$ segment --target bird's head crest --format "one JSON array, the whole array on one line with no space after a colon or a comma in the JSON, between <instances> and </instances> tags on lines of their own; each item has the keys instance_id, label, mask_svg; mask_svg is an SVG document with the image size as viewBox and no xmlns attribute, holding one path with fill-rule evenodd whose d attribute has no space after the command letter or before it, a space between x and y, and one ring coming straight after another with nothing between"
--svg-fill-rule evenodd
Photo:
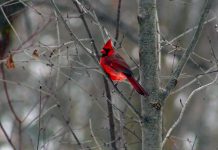
<instances>
[{"instance_id":1,"label":"bird's head crest","mask_svg":"<svg viewBox=\"0 0 218 150\"><path fill-rule=\"evenodd\" d=\"M113 40L109 39L104 46L100 52L102 53L102 56L106 56L110 55L114 53L114 49L113 46L112 41Z\"/></svg>"}]
</instances>

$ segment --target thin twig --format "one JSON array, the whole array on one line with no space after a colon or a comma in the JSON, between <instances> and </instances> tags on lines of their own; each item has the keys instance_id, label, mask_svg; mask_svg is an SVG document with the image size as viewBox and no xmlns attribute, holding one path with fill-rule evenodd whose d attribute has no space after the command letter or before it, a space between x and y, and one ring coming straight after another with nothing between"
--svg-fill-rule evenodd
<instances>
[{"instance_id":1,"label":"thin twig","mask_svg":"<svg viewBox=\"0 0 218 150\"><path fill-rule=\"evenodd\" d=\"M211 82L198 88L193 91L192 92L187 99L182 109L178 118L171 127L168 131L162 143L162 150L167 141L170 137L175 128L179 125L183 118L184 114L187 109L187 106L188 108L190 102L191 102L193 95L194 95L202 90L215 83L216 83L218 76L218 74L217 74L214 80Z\"/></svg>"},{"instance_id":2,"label":"thin twig","mask_svg":"<svg viewBox=\"0 0 218 150\"><path fill-rule=\"evenodd\" d=\"M208 39L211 51L212 55L215 60L216 64L218 63L218 59L217 58L213 47L212 44L210 37L208 35Z\"/></svg>"},{"instance_id":3,"label":"thin twig","mask_svg":"<svg viewBox=\"0 0 218 150\"><path fill-rule=\"evenodd\" d=\"M98 141L97 140L97 139L93 131L92 124L91 118L90 120L89 118L89 123L91 134L99 150L103 150L102 149Z\"/></svg>"},{"instance_id":4,"label":"thin twig","mask_svg":"<svg viewBox=\"0 0 218 150\"><path fill-rule=\"evenodd\" d=\"M197 29L199 25L195 26L194 27L189 29L177 36L168 42L171 43L172 43L182 37L193 31ZM210 19L203 22L203 24L206 24L210 22L215 20L217 17L214 17Z\"/></svg>"},{"instance_id":5,"label":"thin twig","mask_svg":"<svg viewBox=\"0 0 218 150\"><path fill-rule=\"evenodd\" d=\"M59 27L58 18L56 11L54 11L55 15L57 19L56 23L57 37L57 42L59 46L61 42L60 39L60 31ZM60 67L58 67L57 72L56 79L56 83L55 84L56 88L57 88L59 84L60 72ZM58 55L57 64L59 65L61 61L61 48L59 48L58 51Z\"/></svg>"},{"instance_id":6,"label":"thin twig","mask_svg":"<svg viewBox=\"0 0 218 150\"><path fill-rule=\"evenodd\" d=\"M41 91L39 94L39 113L38 118L39 116L38 128L38 132L37 145L37 150L39 150L39 146L40 142L39 144L40 140L41 126L41 116L42 106L42 102ZM41 84L40 86L40 90L42 88Z\"/></svg>"},{"instance_id":7,"label":"thin twig","mask_svg":"<svg viewBox=\"0 0 218 150\"><path fill-rule=\"evenodd\" d=\"M195 61L191 56L190 59L197 67L198 67L200 71L208 77L208 80L209 78L211 82L213 79L205 72L206 70L201 67L199 63Z\"/></svg>"},{"instance_id":8,"label":"thin twig","mask_svg":"<svg viewBox=\"0 0 218 150\"><path fill-rule=\"evenodd\" d=\"M105 89L107 98L108 100L107 99L108 114L109 123L110 129L110 133L111 141L115 141L115 142L112 142L111 145L113 149L113 150L117 150L116 146L116 142L115 138L116 139L115 129L113 109L111 95L109 86L107 81L105 77L104 79Z\"/></svg>"},{"instance_id":9,"label":"thin twig","mask_svg":"<svg viewBox=\"0 0 218 150\"><path fill-rule=\"evenodd\" d=\"M123 112L119 112L119 116L120 126L119 130L120 134L120 139L121 137L120 142L120 147L123 147L124 149L125 150L127 149L126 145L126 141L124 133L125 121L125 116Z\"/></svg>"},{"instance_id":10,"label":"thin twig","mask_svg":"<svg viewBox=\"0 0 218 150\"><path fill-rule=\"evenodd\" d=\"M175 37L171 40L166 42L166 40L165 39L161 42L165 42L167 43L163 45L160 47L160 50L164 47L168 45L172 45L173 42L177 40L190 33L191 32L195 31L198 27L198 25L195 26L189 29ZM214 18L209 19L204 22L204 25L213 21L218 18L216 17L212 17Z\"/></svg>"},{"instance_id":11,"label":"thin twig","mask_svg":"<svg viewBox=\"0 0 218 150\"><path fill-rule=\"evenodd\" d=\"M85 15L81 15L80 17L82 20L85 27L86 31L87 32L89 37L91 41L92 46L96 54L98 59L100 58L98 54L98 51L95 43L93 39L93 37L90 30L86 20L84 16ZM83 10L79 7L78 3L74 0L72 0L73 2L80 14L83 14Z\"/></svg>"},{"instance_id":12,"label":"thin twig","mask_svg":"<svg viewBox=\"0 0 218 150\"><path fill-rule=\"evenodd\" d=\"M38 121L44 117L46 115L52 111L53 111L53 109L57 107L57 104L52 105L51 107L47 108L47 110L42 114L41 114L40 118L39 115L32 119L31 122L29 122L24 128L23 126L23 130L26 130L29 126L34 125L38 122L36 121ZM26 116L23 121L25 121L25 120L33 110L31 110Z\"/></svg>"},{"instance_id":13,"label":"thin twig","mask_svg":"<svg viewBox=\"0 0 218 150\"><path fill-rule=\"evenodd\" d=\"M155 13L156 19L157 33L157 45L158 53L158 57L159 61L158 59L159 64L159 68L157 69L161 70L161 60L162 54L161 56L162 52L160 51L161 47L161 41L160 43L161 39L160 41L161 37L160 29L159 20L157 9L156 10L156 15Z\"/></svg>"},{"instance_id":14,"label":"thin twig","mask_svg":"<svg viewBox=\"0 0 218 150\"><path fill-rule=\"evenodd\" d=\"M100 67L102 71L103 72L102 68L100 66L100 65L95 55L90 49L86 48L84 44L82 43L81 42L75 34L71 31L70 27L69 27L61 14L60 10L58 8L54 2L54 0L50 0L52 4L57 12L57 13L64 25L71 37L71 39L75 41L78 45L82 47L82 48L88 55L88 56L92 57L96 64ZM139 119L142 119L141 115L128 100L119 90L113 83L113 82L105 73L105 77L107 77L107 78L112 84L115 90L122 99Z\"/></svg>"},{"instance_id":15,"label":"thin twig","mask_svg":"<svg viewBox=\"0 0 218 150\"><path fill-rule=\"evenodd\" d=\"M15 34L20 44L22 43L22 41L15 29L8 18L4 11L3 7L1 5L0 10L1 8L2 13L7 21L11 28Z\"/></svg>"},{"instance_id":16,"label":"thin twig","mask_svg":"<svg viewBox=\"0 0 218 150\"><path fill-rule=\"evenodd\" d=\"M60 11L54 2L54 0L50 0L52 4L53 5L55 10L57 13L57 14L63 23L69 34L70 34L71 40L75 41L78 45L82 47L88 55L89 56L93 57L91 58L95 58L94 55L94 54L91 50L86 47L85 46L84 44L80 42L78 37L75 35L67 24ZM95 61L97 61L96 58Z\"/></svg>"},{"instance_id":17,"label":"thin twig","mask_svg":"<svg viewBox=\"0 0 218 150\"><path fill-rule=\"evenodd\" d=\"M4 65L2 64L1 63L1 68L3 83L4 89L8 104L9 104L9 107L15 119L18 123L22 122L16 113L13 106L8 92L7 83L5 81L6 78L4 69Z\"/></svg>"},{"instance_id":18,"label":"thin twig","mask_svg":"<svg viewBox=\"0 0 218 150\"><path fill-rule=\"evenodd\" d=\"M15 146L12 142L8 135L1 122L0 123L0 127L4 135L9 143L13 149L14 150L16 150Z\"/></svg>"},{"instance_id":19,"label":"thin twig","mask_svg":"<svg viewBox=\"0 0 218 150\"><path fill-rule=\"evenodd\" d=\"M3 64L1 64L1 68L3 81L3 85L5 93L7 100L10 110L12 113L14 117L18 124L18 132L19 138L18 136L19 140L18 138L18 144L19 150L23 149L22 148L22 131L21 133L22 129L22 122L21 120L16 113L13 106L8 92L7 83L5 81L6 78Z\"/></svg>"},{"instance_id":20,"label":"thin twig","mask_svg":"<svg viewBox=\"0 0 218 150\"><path fill-rule=\"evenodd\" d=\"M191 150L195 150L194 149L197 139L197 135L196 135L193 143L192 148Z\"/></svg>"},{"instance_id":21,"label":"thin twig","mask_svg":"<svg viewBox=\"0 0 218 150\"><path fill-rule=\"evenodd\" d=\"M44 25L40 25L39 29L38 27L37 30L30 35L26 40L21 43L18 47L11 51L12 52L18 51L18 50L22 48L22 46L29 42L30 40L34 38L37 34L42 33L42 32L49 24L52 20L50 18Z\"/></svg>"},{"instance_id":22,"label":"thin twig","mask_svg":"<svg viewBox=\"0 0 218 150\"><path fill-rule=\"evenodd\" d=\"M140 136L136 134L138 133L136 133L125 126L124 125L124 129L136 137L139 142L141 143L142 141L141 137L138 137Z\"/></svg>"},{"instance_id":23,"label":"thin twig","mask_svg":"<svg viewBox=\"0 0 218 150\"><path fill-rule=\"evenodd\" d=\"M199 74L196 75L196 78L195 78L191 81L187 83L178 89L176 89L176 90L171 92L170 95L171 95L175 94L188 87L194 83L201 78L204 77L205 74L214 73L212 72L217 72L217 70L213 71L212 70L217 66L214 66L205 71L205 73Z\"/></svg>"},{"instance_id":24,"label":"thin twig","mask_svg":"<svg viewBox=\"0 0 218 150\"><path fill-rule=\"evenodd\" d=\"M19 122L18 127L18 137L19 135L18 139L19 137L18 141L18 145L19 149L17 150L22 150L23 145L22 144L22 138L23 140L22 135L22 122Z\"/></svg>"},{"instance_id":25,"label":"thin twig","mask_svg":"<svg viewBox=\"0 0 218 150\"><path fill-rule=\"evenodd\" d=\"M78 146L82 149L84 149L84 147L82 143L80 141L76 134L73 130L70 124L69 120L67 120L63 113L63 111L60 105L57 106L57 107L61 114L65 124L66 124L69 130L73 136ZM88 149L90 149L89 147Z\"/></svg>"},{"instance_id":26,"label":"thin twig","mask_svg":"<svg viewBox=\"0 0 218 150\"><path fill-rule=\"evenodd\" d=\"M118 5L117 11L117 15L116 28L115 40L118 41L119 37L120 21L120 14L121 10L120 12L121 8L121 4L122 0L119 0Z\"/></svg>"},{"instance_id":27,"label":"thin twig","mask_svg":"<svg viewBox=\"0 0 218 150\"><path fill-rule=\"evenodd\" d=\"M1 78L0 77L0 82L1 82L5 83L3 82L10 84L22 86L33 90L40 91L44 94L48 96L52 96L52 94L41 89L36 88L31 86L27 84L22 83L14 81L8 80Z\"/></svg>"},{"instance_id":28,"label":"thin twig","mask_svg":"<svg viewBox=\"0 0 218 150\"><path fill-rule=\"evenodd\" d=\"M104 76L102 76L104 81L105 88L107 100L108 114L110 130L110 133L111 141L114 141L116 139L115 128L113 112L112 99L109 84L108 86L108 82ZM92 40L91 43L94 50L97 58L99 62L100 57L99 56L99 55L95 42L93 39L93 37L90 30L86 20L84 16L85 15L81 15L81 18L85 27L86 31L87 32L90 39ZM79 12L80 13L82 14L83 13L78 4L76 1L73 1L74 5L75 5ZM111 145L114 150L118 149L116 147L116 142L112 142Z\"/></svg>"},{"instance_id":29,"label":"thin twig","mask_svg":"<svg viewBox=\"0 0 218 150\"><path fill-rule=\"evenodd\" d=\"M182 71L190 56L192 52L195 48L197 44L199 38L201 34L203 28L204 22L208 14L212 4L213 0L206 0L205 3L205 7L202 14L199 22L198 27L192 40L190 44L180 60L176 68L173 73L172 72L171 78L168 82L165 89L167 90L164 93L163 99L161 100L165 100L165 98L169 95L171 90L176 86L177 80Z\"/></svg>"}]
</instances>

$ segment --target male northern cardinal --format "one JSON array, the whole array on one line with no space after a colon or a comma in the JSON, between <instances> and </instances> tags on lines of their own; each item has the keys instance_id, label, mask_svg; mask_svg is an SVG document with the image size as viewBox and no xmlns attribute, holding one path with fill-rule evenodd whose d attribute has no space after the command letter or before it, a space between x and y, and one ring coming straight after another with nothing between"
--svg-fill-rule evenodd
<instances>
[{"instance_id":1,"label":"male northern cardinal","mask_svg":"<svg viewBox=\"0 0 218 150\"><path fill-rule=\"evenodd\" d=\"M100 52L102 53L102 55L100 59L100 64L105 72L107 73L112 80L120 82L126 79L128 79L128 80L136 91L140 94L144 96L149 96L148 92L146 92L142 86L134 79L132 71L131 72L130 68L122 57L117 53L113 47L111 39L109 39Z\"/></svg>"}]
</instances>

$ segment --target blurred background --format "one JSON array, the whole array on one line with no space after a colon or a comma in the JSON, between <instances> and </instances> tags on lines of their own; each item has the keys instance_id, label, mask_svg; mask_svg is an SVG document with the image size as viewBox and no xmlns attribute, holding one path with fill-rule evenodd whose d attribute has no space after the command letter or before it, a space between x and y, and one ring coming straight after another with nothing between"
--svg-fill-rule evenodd
<instances>
[{"instance_id":1,"label":"blurred background","mask_svg":"<svg viewBox=\"0 0 218 150\"><path fill-rule=\"evenodd\" d=\"M46 150L72 149L79 150L83 144L83 149L100 149L105 150L110 149L110 139L106 95L101 71L90 56L77 44L72 40L64 25L58 17L50 1L38 0L0 0L1 11L0 16L0 63L1 67L0 76L0 150L20 149L25 150L41 149ZM218 27L217 12L218 2L215 2L211 10L198 43L179 79L176 87L165 103L163 118L163 137L178 117L181 110L190 93L195 89L213 80L218 70L216 63L218 56ZM204 2L203 0L159 0L157 4L161 42L160 70L159 74L161 86L165 85L176 65L192 38L201 14ZM218 149L218 88L215 84L194 95L181 123L169 139L164 149L168 150L199 150ZM118 0L83 0L79 8L84 7L86 11L80 11L72 0L56 0L55 3L60 10L64 19L73 32L84 45L93 51L92 42L87 33L81 16L84 16L98 50L102 48L104 41L100 27L104 27L112 39L115 38ZM136 65L139 61L137 9L139 1L123 0L121 4L120 29L118 42L122 45L117 50L126 60L133 70L135 77L139 79L139 69ZM139 123L136 121L136 117L123 102L110 85L114 114L117 148L122 149L137 150L141 149L141 132ZM118 83L118 87L139 111L140 109L140 97L127 82ZM95 13L99 22L93 19L88 12Z\"/></svg>"}]
</instances>

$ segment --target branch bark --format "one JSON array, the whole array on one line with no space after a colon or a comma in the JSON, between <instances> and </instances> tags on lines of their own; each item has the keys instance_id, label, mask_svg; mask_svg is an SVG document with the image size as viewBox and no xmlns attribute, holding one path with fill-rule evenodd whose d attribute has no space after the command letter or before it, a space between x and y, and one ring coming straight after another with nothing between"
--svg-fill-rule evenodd
<instances>
[{"instance_id":1,"label":"branch bark","mask_svg":"<svg viewBox=\"0 0 218 150\"><path fill-rule=\"evenodd\" d=\"M139 23L139 49L141 77L142 85L148 89L150 96L146 99L143 97L141 100L142 115L143 119L142 124L142 150L160 150L161 146L162 137L162 113L159 102L159 91L158 68L158 52L157 54L158 46L157 21L156 16L156 0L140 0L139 3L138 21Z\"/></svg>"},{"instance_id":2,"label":"branch bark","mask_svg":"<svg viewBox=\"0 0 218 150\"><path fill-rule=\"evenodd\" d=\"M157 35L157 24L155 19L156 7L156 0L139 0L139 13L138 17L140 33L139 36L140 58L141 68L141 73L142 85L146 86L146 89L149 89L151 95L146 102L142 98L142 115L143 119L142 126L142 149L153 149L151 150L161 149L162 133L162 117L161 104L164 104L164 102L170 93L172 89L176 86L177 80L195 47L201 34L203 27L205 21L211 7L213 0L206 0L204 9L199 22L198 27L193 38L190 43L190 44L180 60L175 70L172 74L170 79L166 86L166 90L161 94L159 89L158 72L158 56L157 52L158 48ZM155 110L153 106L155 106Z\"/></svg>"}]
</instances>

